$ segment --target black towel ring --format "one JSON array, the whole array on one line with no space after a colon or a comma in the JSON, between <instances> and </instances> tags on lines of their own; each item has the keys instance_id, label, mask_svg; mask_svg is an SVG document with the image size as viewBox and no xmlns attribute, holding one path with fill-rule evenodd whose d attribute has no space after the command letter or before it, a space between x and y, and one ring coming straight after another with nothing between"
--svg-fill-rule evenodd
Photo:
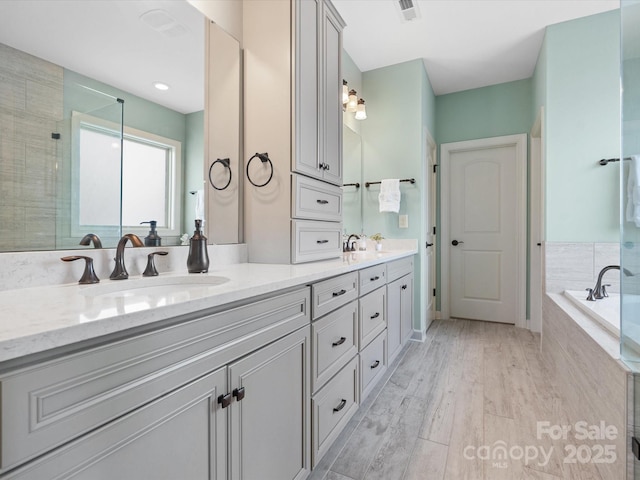
<instances>
[{"instance_id":1,"label":"black towel ring","mask_svg":"<svg viewBox=\"0 0 640 480\"><path fill-rule=\"evenodd\" d=\"M209 169L209 175L208 173L210 183L212 187L216 190L221 191L226 189L230 185L232 178L232 171L230 167L230 158L225 158L223 159L216 159L211 165ZM222 187L217 187L214 182L211 176L213 167L216 163L220 163L229 171L229 178L227 183Z\"/></svg>"},{"instance_id":2,"label":"black towel ring","mask_svg":"<svg viewBox=\"0 0 640 480\"><path fill-rule=\"evenodd\" d=\"M246 171L246 176L250 183L256 187L264 187L272 180L274 172L274 168L272 162L269 158L268 153L257 153L252 156L249 160L247 164ZM249 168L251 161L255 158L259 158L263 164L268 162L270 166L271 170L269 177L265 183L261 184L255 184L250 177L249 172Z\"/></svg>"}]
</instances>

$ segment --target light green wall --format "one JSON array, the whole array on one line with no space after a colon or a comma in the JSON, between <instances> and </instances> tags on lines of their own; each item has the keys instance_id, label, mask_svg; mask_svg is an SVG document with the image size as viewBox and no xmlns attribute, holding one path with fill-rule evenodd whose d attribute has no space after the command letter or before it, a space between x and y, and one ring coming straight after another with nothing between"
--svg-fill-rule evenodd
<instances>
[{"instance_id":1,"label":"light green wall","mask_svg":"<svg viewBox=\"0 0 640 480\"><path fill-rule=\"evenodd\" d=\"M546 49L537 68L542 68L535 91L546 92L545 104L546 204L546 240L561 242L619 242L619 163L602 167L596 162L602 158L619 157L620 145L619 10L600 14L550 26L546 30ZM543 73L546 69L546 82Z\"/></svg>"},{"instance_id":2,"label":"light green wall","mask_svg":"<svg viewBox=\"0 0 640 480\"><path fill-rule=\"evenodd\" d=\"M522 133L527 133L531 127L531 79L526 79L436 97L436 117L437 125L436 132L439 143L444 143Z\"/></svg>"},{"instance_id":3,"label":"light green wall","mask_svg":"<svg viewBox=\"0 0 640 480\"><path fill-rule=\"evenodd\" d=\"M364 181L379 181L385 178L416 178L416 184L401 183L402 200L399 213L379 213L378 208L379 185L372 186L363 192L363 220L365 233L369 235L379 232L385 237L398 239L407 238L419 239L420 246L425 242L422 233L422 199L427 187L424 183L423 164L426 149L425 128L434 136L435 124L435 98L421 59L363 73L363 90L366 94L368 119L362 122L361 129L363 143ZM414 325L417 329L420 324L421 300L420 259L415 262L415 310ZM403 229L398 228L398 214L408 214L409 228Z\"/></svg>"}]
</instances>

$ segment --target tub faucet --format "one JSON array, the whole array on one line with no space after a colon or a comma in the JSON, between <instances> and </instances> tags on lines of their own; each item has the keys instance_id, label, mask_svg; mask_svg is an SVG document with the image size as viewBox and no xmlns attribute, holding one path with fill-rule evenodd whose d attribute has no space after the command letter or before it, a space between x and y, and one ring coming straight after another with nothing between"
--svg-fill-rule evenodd
<instances>
[{"instance_id":1,"label":"tub faucet","mask_svg":"<svg viewBox=\"0 0 640 480\"><path fill-rule=\"evenodd\" d=\"M598 275L596 284L593 289L587 289L588 295L586 300L591 301L595 301L609 296L606 291L606 285L602 285L602 279L605 273L610 270L621 270L627 276L634 276L636 275L625 268L622 268L618 265L610 265L605 267L600 271Z\"/></svg>"},{"instance_id":2,"label":"tub faucet","mask_svg":"<svg viewBox=\"0 0 640 480\"><path fill-rule=\"evenodd\" d=\"M115 261L116 265L110 276L110 279L117 280L127 279L129 276L124 264L124 252L127 241L130 240L134 247L141 247L144 245L140 238L137 235L128 233L122 236L117 245Z\"/></svg>"}]
</instances>

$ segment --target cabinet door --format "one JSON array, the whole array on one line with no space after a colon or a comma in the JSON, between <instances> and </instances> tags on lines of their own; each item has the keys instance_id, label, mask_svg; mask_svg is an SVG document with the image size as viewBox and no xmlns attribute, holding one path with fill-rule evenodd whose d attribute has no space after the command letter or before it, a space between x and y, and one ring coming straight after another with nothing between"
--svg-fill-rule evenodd
<instances>
[{"instance_id":1,"label":"cabinet door","mask_svg":"<svg viewBox=\"0 0 640 480\"><path fill-rule=\"evenodd\" d=\"M298 0L295 5L297 18L296 27L295 63L296 67L295 80L295 146L292 170L310 176L321 179L323 171L319 167L319 89L318 58L318 15L319 5L318 0Z\"/></svg>"},{"instance_id":2,"label":"cabinet door","mask_svg":"<svg viewBox=\"0 0 640 480\"><path fill-rule=\"evenodd\" d=\"M342 38L342 25L339 19L328 2L323 2L322 29L322 92L321 97L323 106L322 113L323 124L321 137L322 139L320 157L324 180L342 186L342 106L341 93L342 89L341 66Z\"/></svg>"},{"instance_id":3,"label":"cabinet door","mask_svg":"<svg viewBox=\"0 0 640 480\"><path fill-rule=\"evenodd\" d=\"M219 395L226 393L227 371L222 368L166 395L20 468L3 478L15 480L41 480L47 478L72 478L80 480L114 479L125 480L139 480L143 479L166 480L184 479L195 480L226 480L227 458L227 411L216 401Z\"/></svg>"},{"instance_id":4,"label":"cabinet door","mask_svg":"<svg viewBox=\"0 0 640 480\"><path fill-rule=\"evenodd\" d=\"M413 332L413 275L411 274L401 278L402 283L400 287L401 295L401 322L402 344L406 343L410 338Z\"/></svg>"},{"instance_id":5,"label":"cabinet door","mask_svg":"<svg viewBox=\"0 0 640 480\"><path fill-rule=\"evenodd\" d=\"M231 417L230 430L231 447L230 480L288 480L305 478L309 471L310 433L309 401L310 397L309 384L309 327L305 327L263 348L229 366L230 383L235 399L229 408Z\"/></svg>"},{"instance_id":6,"label":"cabinet door","mask_svg":"<svg viewBox=\"0 0 640 480\"><path fill-rule=\"evenodd\" d=\"M402 285L404 285L404 277L392 282L387 285L387 337L388 359L390 365L402 348L403 339L401 331L401 309Z\"/></svg>"}]
</instances>

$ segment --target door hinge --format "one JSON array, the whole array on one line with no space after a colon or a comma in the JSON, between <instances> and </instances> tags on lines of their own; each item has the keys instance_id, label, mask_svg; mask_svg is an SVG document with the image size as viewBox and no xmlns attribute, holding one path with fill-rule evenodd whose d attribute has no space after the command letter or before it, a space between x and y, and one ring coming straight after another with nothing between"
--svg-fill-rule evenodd
<instances>
[{"instance_id":1,"label":"door hinge","mask_svg":"<svg viewBox=\"0 0 640 480\"><path fill-rule=\"evenodd\" d=\"M436 295L436 290L435 287L432 291L434 298Z\"/></svg>"}]
</instances>

